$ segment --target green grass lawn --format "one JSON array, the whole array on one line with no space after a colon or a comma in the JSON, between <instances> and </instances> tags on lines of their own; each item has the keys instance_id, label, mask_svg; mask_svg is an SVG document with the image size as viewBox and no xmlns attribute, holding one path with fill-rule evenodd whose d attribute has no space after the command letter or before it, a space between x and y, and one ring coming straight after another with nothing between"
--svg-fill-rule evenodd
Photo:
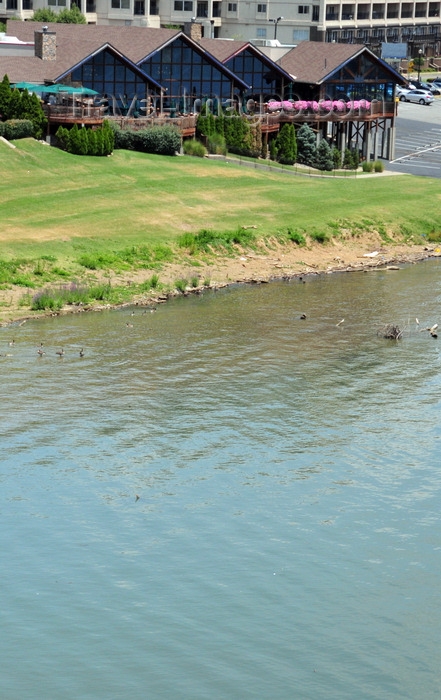
<instances>
[{"instance_id":1,"label":"green grass lawn","mask_svg":"<svg viewBox=\"0 0 441 700\"><path fill-rule=\"evenodd\" d=\"M276 234L288 228L335 232L342 220L358 234L366 227L380 225L398 232L424 234L441 231L441 180L398 176L317 180L252 170L228 163L185 157L164 157L117 150L112 157L102 158L74 156L31 140L21 140L14 151L0 142L0 230L1 257L38 256L44 252L65 258L77 256L79 251L118 249L129 245L152 244L172 244L182 232L196 232L201 229L232 230L243 225L256 225L258 235Z\"/></svg>"}]
</instances>

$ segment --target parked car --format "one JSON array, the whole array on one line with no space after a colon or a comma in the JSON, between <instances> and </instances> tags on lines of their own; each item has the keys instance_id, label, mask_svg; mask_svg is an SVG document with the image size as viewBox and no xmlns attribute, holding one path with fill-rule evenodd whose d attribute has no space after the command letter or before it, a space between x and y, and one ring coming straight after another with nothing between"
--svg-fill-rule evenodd
<instances>
[{"instance_id":1,"label":"parked car","mask_svg":"<svg viewBox=\"0 0 441 700\"><path fill-rule=\"evenodd\" d=\"M411 90L404 94L405 101L410 102L428 105L432 104L434 98L432 93L427 90L418 89L414 90Z\"/></svg>"},{"instance_id":2,"label":"parked car","mask_svg":"<svg viewBox=\"0 0 441 700\"><path fill-rule=\"evenodd\" d=\"M432 83L427 83L423 82L422 84L421 82L421 89L429 90L434 95L440 95L441 93L441 87L437 87L436 84Z\"/></svg>"},{"instance_id":3,"label":"parked car","mask_svg":"<svg viewBox=\"0 0 441 700\"><path fill-rule=\"evenodd\" d=\"M405 97L406 95L412 88L400 86L396 88L396 97L400 99L401 101L405 101Z\"/></svg>"}]
</instances>

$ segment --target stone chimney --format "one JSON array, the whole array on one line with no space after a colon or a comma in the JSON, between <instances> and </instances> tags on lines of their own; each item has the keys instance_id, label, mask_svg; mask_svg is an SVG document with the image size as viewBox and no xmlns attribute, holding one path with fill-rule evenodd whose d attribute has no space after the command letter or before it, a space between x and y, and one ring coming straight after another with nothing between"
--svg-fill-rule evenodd
<instances>
[{"instance_id":1,"label":"stone chimney","mask_svg":"<svg viewBox=\"0 0 441 700\"><path fill-rule=\"evenodd\" d=\"M202 38L202 24L193 21L191 22L186 22L184 25L184 34L188 36L192 39L197 42Z\"/></svg>"},{"instance_id":2,"label":"stone chimney","mask_svg":"<svg viewBox=\"0 0 441 700\"><path fill-rule=\"evenodd\" d=\"M48 27L43 27L42 30L38 30L34 32L35 56L46 61L52 61L56 60L56 31L48 31Z\"/></svg>"}]
</instances>

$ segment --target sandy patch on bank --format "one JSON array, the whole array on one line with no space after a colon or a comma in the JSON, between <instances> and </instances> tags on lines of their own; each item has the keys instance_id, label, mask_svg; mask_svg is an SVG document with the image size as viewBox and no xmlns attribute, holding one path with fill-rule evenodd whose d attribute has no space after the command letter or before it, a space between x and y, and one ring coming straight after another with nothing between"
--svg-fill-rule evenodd
<instances>
[{"instance_id":1,"label":"sandy patch on bank","mask_svg":"<svg viewBox=\"0 0 441 700\"><path fill-rule=\"evenodd\" d=\"M197 277L200 286L221 287L229 284L265 282L275 279L347 271L360 271L382 267L395 267L399 264L411 263L431 257L441 257L441 251L437 246L385 244L375 233L363 235L363 239L350 240L346 242L333 240L325 245L315 244L308 247L299 247L294 244L285 246L270 241L256 252L238 250L236 254L230 257L215 255L209 256L209 260L202 261L198 258L189 258L178 264L166 264L159 273L160 282L171 287L180 279L188 280L188 291L198 291L190 287L191 280ZM19 304L26 292L32 295L38 290L27 290L21 286L0 290L0 317L2 326L15 321L44 314L32 312ZM144 282L152 276L152 269L109 274L113 286L133 286ZM137 294L134 288L132 304L149 304L165 298L164 293L153 290L151 294ZM84 311L83 307L70 307L61 313ZM109 281L108 272L101 279ZM89 277L85 273L84 282Z\"/></svg>"}]
</instances>

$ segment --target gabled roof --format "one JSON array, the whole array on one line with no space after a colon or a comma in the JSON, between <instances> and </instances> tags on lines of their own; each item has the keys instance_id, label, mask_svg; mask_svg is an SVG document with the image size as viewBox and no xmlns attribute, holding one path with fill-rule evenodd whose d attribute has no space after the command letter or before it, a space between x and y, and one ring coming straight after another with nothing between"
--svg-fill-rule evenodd
<instances>
[{"instance_id":1,"label":"gabled roof","mask_svg":"<svg viewBox=\"0 0 441 700\"><path fill-rule=\"evenodd\" d=\"M164 48L178 37L183 38L192 48L205 56L236 84L244 88L248 88L247 84L227 68L219 59L212 55L204 48L178 30L125 26L64 24L60 23L16 22L12 23L8 22L9 31L23 41L34 41L34 31L41 30L43 26L56 33L56 61L46 61L36 58L11 58L7 62L0 56L0 74L7 73L12 83L24 79L37 82L55 81L105 46L110 45L118 52L134 64L138 65L152 56L155 52ZM23 62L30 61L29 65Z\"/></svg>"},{"instance_id":2,"label":"gabled roof","mask_svg":"<svg viewBox=\"0 0 441 700\"><path fill-rule=\"evenodd\" d=\"M139 67L118 51L110 44L106 43L74 65L69 67L65 72L58 75L55 79L55 81L62 80L66 74L69 74L96 55L107 49L113 56L114 56L127 66L143 80L154 86L159 90L163 89L161 85L143 71Z\"/></svg>"},{"instance_id":3,"label":"gabled roof","mask_svg":"<svg viewBox=\"0 0 441 700\"><path fill-rule=\"evenodd\" d=\"M206 58L207 61L215 64L217 68L235 83L246 89L250 86L246 83L228 68L223 63L219 58L197 42L192 39L185 34L181 32L166 41L141 59L138 63L140 66L145 61L149 60L153 55L175 41L178 37L182 40L195 51Z\"/></svg>"},{"instance_id":4,"label":"gabled roof","mask_svg":"<svg viewBox=\"0 0 441 700\"><path fill-rule=\"evenodd\" d=\"M266 65L270 68L276 71L288 80L292 80L290 74L286 72L282 66L272 60L257 47L249 42L243 41L224 39L220 39L202 38L198 43L214 56L220 61L225 64L230 60L244 51L249 50L256 56Z\"/></svg>"},{"instance_id":5,"label":"gabled roof","mask_svg":"<svg viewBox=\"0 0 441 700\"><path fill-rule=\"evenodd\" d=\"M30 21L13 23L8 21L7 31L23 41L33 41L35 31L47 26L48 30L56 32L57 54L62 52L63 56L57 57L57 61L62 58L66 57L66 61L73 65L76 61L70 57L77 57L87 44L90 53L98 47L108 43L130 59L134 63L138 63L146 55L165 43L168 39L179 34L180 30L161 29L141 27L104 25L87 25L34 22Z\"/></svg>"},{"instance_id":6,"label":"gabled roof","mask_svg":"<svg viewBox=\"0 0 441 700\"><path fill-rule=\"evenodd\" d=\"M383 68L391 74L391 79L401 84L405 82L401 75L385 62L380 59L364 45L303 41L282 57L278 62L292 77L294 82L314 84L318 85L330 79L336 71L359 55L365 53L375 62L381 64Z\"/></svg>"}]
</instances>

